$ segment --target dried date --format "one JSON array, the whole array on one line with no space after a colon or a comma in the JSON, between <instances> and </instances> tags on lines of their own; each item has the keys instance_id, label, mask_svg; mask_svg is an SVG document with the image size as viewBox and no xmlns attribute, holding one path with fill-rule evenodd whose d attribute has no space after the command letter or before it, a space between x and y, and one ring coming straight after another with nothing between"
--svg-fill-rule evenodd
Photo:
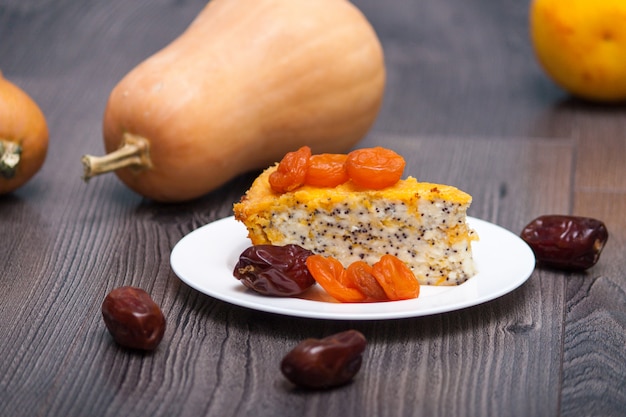
<instances>
[{"instance_id":1,"label":"dried date","mask_svg":"<svg viewBox=\"0 0 626 417\"><path fill-rule=\"evenodd\" d=\"M101 308L104 321L107 328L117 343L122 346L133 349L146 350L152 350L156 348L163 338L166 325L165 319L160 308L144 290L134 287L126 286L113 289L105 298Z\"/></svg>"},{"instance_id":2,"label":"dried date","mask_svg":"<svg viewBox=\"0 0 626 417\"><path fill-rule=\"evenodd\" d=\"M530 246L534 253L538 264L552 268L573 271L581 271L589 268L596 264L608 239L608 232L604 223L596 219L585 217L566 215L545 215L532 220L523 230L520 237Z\"/></svg>"},{"instance_id":3,"label":"dried date","mask_svg":"<svg viewBox=\"0 0 626 417\"><path fill-rule=\"evenodd\" d=\"M283 358L280 368L284 376L296 386L309 389L326 389L346 384L353 379L360 369L362 362L362 354L366 346L366 340L363 334L355 330L349 330L320 339L306 339L300 343Z\"/></svg>"},{"instance_id":4,"label":"dried date","mask_svg":"<svg viewBox=\"0 0 626 417\"><path fill-rule=\"evenodd\" d=\"M306 259L314 253L295 244L290 244L285 246L265 245L258 245L252 246L243 251L233 271L234 277L238 279L247 287L264 295L277 296L292 296L300 294L316 283L306 265Z\"/></svg>"}]
</instances>

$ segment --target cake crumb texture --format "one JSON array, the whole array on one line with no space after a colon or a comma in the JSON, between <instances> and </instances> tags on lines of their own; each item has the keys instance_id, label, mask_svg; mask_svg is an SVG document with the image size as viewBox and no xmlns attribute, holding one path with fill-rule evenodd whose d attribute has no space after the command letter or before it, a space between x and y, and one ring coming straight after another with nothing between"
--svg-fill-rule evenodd
<instances>
[{"instance_id":1,"label":"cake crumb texture","mask_svg":"<svg viewBox=\"0 0 626 417\"><path fill-rule=\"evenodd\" d=\"M268 177L277 167L273 166L264 171L255 181L250 189L234 207L235 218L245 224L253 244L283 245L293 243L319 254L335 257L345 266L357 260L363 260L372 265L384 254L394 254L408 265L422 285L459 285L476 273L472 255L471 243L479 237L466 224L466 213L471 203L470 195L452 186L420 182L412 177L399 181L396 185L380 190L363 190L348 182L334 188L321 188L304 186L292 192L280 194L273 192L269 185Z\"/></svg>"}]
</instances>

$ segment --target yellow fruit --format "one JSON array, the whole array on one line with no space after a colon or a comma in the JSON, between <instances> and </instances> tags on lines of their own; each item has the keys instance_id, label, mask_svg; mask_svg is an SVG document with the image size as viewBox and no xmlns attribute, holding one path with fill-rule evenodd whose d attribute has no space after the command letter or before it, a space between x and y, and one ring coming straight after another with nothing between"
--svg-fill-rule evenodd
<instances>
[{"instance_id":1,"label":"yellow fruit","mask_svg":"<svg viewBox=\"0 0 626 417\"><path fill-rule=\"evenodd\" d=\"M588 100L606 102L626 100L626 0L532 0L530 14L530 27L533 46L539 62L550 77L564 89L572 94Z\"/></svg>"}]
</instances>

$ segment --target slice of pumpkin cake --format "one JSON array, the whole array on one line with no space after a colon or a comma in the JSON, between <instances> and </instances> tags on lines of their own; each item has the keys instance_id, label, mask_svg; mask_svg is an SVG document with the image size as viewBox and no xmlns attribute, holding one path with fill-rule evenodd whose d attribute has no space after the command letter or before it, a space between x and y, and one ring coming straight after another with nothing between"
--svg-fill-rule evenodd
<instances>
[{"instance_id":1,"label":"slice of pumpkin cake","mask_svg":"<svg viewBox=\"0 0 626 417\"><path fill-rule=\"evenodd\" d=\"M475 274L471 243L479 238L466 222L466 213L472 199L470 195L452 186L420 182L412 177L397 181L393 185L379 189L366 189L349 180L335 187L319 187L304 184L291 191L275 192L270 185L270 177L278 168L278 164L265 170L255 181L240 201L234 205L235 218L245 224L252 244L271 244L276 245L297 244L316 253L336 258L345 266L359 259L373 265L384 254L393 254L409 265L421 285L459 285Z\"/></svg>"}]
</instances>

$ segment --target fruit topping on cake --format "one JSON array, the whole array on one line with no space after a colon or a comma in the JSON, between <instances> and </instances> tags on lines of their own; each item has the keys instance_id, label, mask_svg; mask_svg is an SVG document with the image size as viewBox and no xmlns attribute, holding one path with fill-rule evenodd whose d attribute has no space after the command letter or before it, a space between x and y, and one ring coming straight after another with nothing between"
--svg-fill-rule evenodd
<instances>
[{"instance_id":1,"label":"fruit topping on cake","mask_svg":"<svg viewBox=\"0 0 626 417\"><path fill-rule=\"evenodd\" d=\"M251 187L234 207L235 218L246 226L252 244L281 246L296 244L331 262L337 261L347 274L351 267L351 284L356 276L364 282L365 287L359 289L361 295L373 290L361 300L372 301L374 293L385 293L386 300L416 297L419 290L411 297L392 295L393 278L383 286L381 273L374 286L369 276L378 276L370 270L391 257L400 261L421 285L459 285L476 274L471 245L478 237L466 222L466 213L472 199L470 195L452 186L418 181L412 177L401 179L405 166L404 158L393 151L382 147L358 149L347 154L325 154L313 155L307 146L286 155L281 162L266 169L253 183ZM307 265L317 265L318 275L330 265L319 266L320 257L314 257ZM360 272L354 272L354 264L358 265Z\"/></svg>"}]
</instances>

